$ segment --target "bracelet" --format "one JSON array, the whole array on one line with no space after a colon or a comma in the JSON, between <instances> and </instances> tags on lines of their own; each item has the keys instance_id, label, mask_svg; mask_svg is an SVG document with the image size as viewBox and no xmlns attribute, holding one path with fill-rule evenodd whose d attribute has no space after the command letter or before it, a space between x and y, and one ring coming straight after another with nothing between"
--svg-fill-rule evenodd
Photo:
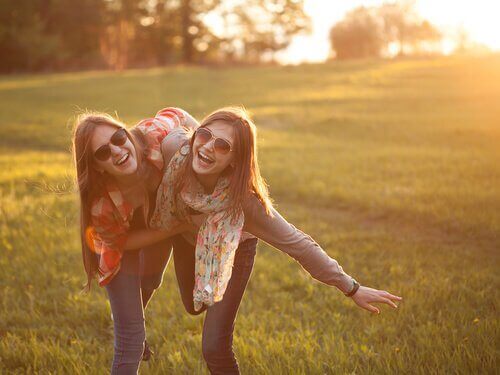
<instances>
[{"instance_id":1,"label":"bracelet","mask_svg":"<svg viewBox=\"0 0 500 375\"><path fill-rule=\"evenodd\" d=\"M344 292L345 296L350 297L354 295L356 293L360 286L360 285L353 277L352 281L353 283L353 287L350 292L346 293L345 294Z\"/></svg>"}]
</instances>

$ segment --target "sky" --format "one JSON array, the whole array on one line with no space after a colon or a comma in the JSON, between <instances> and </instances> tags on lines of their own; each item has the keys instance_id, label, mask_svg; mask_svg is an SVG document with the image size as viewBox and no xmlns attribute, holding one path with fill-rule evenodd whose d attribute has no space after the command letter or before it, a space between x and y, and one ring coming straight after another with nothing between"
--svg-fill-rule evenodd
<instances>
[{"instance_id":1,"label":"sky","mask_svg":"<svg viewBox=\"0 0 500 375\"><path fill-rule=\"evenodd\" d=\"M500 1L496 0L416 0L416 8L421 15L446 33L456 33L461 26L468 32L471 41L483 44L493 50L500 50ZM294 64L305 62L322 62L329 56L330 48L328 36L331 26L342 19L348 11L358 6L376 6L388 1L380 0L305 0L305 11L311 17L313 30L310 35L297 35L288 49L279 53L277 57L280 62ZM443 46L444 52L449 52L453 47L453 40L445 39Z\"/></svg>"}]
</instances>

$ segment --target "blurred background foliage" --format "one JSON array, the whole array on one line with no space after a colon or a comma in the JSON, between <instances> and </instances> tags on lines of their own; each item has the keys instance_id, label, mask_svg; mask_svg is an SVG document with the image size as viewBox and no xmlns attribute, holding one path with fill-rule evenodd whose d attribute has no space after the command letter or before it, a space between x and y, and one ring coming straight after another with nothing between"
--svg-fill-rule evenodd
<instances>
[{"instance_id":1,"label":"blurred background foliage","mask_svg":"<svg viewBox=\"0 0 500 375\"><path fill-rule=\"evenodd\" d=\"M296 34L310 32L311 20L304 10L304 0L203 0L20 0L0 2L0 54L0 72L80 70L85 69L122 69L134 67L148 67L179 63L194 64L252 64L275 61L276 53L288 47ZM414 2L398 2L354 9L332 27L330 37L333 56L342 59L430 53L439 53L440 31L416 12Z\"/></svg>"}]
</instances>

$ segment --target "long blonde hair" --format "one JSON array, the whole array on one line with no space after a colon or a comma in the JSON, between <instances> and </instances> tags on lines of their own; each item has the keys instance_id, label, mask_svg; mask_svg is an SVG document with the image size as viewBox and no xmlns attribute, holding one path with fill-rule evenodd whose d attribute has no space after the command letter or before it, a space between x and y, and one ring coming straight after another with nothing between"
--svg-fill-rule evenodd
<instances>
[{"instance_id":1,"label":"long blonde hair","mask_svg":"<svg viewBox=\"0 0 500 375\"><path fill-rule=\"evenodd\" d=\"M86 238L86 233L90 225L91 218L90 211L92 202L105 194L106 190L105 186L108 179L114 179L111 175L98 172L94 166L94 159L90 144L94 132L97 127L105 125L124 129L136 150L137 158L137 173L142 174L146 174L143 161L144 142L141 131L133 129L129 132L124 124L106 113L90 112L79 114L75 122L72 143L72 149L74 161L76 169L78 190L80 199L80 232L83 262L87 277L86 289L90 290L91 280L100 272L96 255L90 248ZM146 200L147 203L147 194L145 194Z\"/></svg>"},{"instance_id":2,"label":"long blonde hair","mask_svg":"<svg viewBox=\"0 0 500 375\"><path fill-rule=\"evenodd\" d=\"M215 122L220 121L225 123L234 127L234 149L235 153L234 162L234 167L229 166L227 171L222 172L230 175L229 193L231 204L228 211L231 216L240 210L244 201L252 194L256 196L265 209L267 214L271 215L272 202L269 196L268 187L260 172L257 156L257 132L256 127L245 109L238 107L224 107L213 112L203 119L199 128L205 127ZM175 182L174 193L175 195L179 194L185 184L190 178L194 172L192 168L194 135L190 141L190 151L183 163L178 180Z\"/></svg>"}]
</instances>

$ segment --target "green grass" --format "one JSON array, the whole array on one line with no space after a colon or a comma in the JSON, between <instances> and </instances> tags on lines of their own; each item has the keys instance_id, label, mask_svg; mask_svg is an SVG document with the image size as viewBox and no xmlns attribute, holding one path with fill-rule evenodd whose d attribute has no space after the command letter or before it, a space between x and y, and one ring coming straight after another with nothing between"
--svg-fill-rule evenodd
<instances>
[{"instance_id":1,"label":"green grass","mask_svg":"<svg viewBox=\"0 0 500 375\"><path fill-rule=\"evenodd\" d=\"M115 112L130 125L166 106L180 106L200 118L221 105L243 104L254 113L259 132L259 157L279 212L314 237L349 273L365 285L393 292L405 298L396 311L383 305L380 316L372 316L336 290L313 281L298 265L281 253L261 243L254 271L237 319L235 348L243 374L360 374L499 373L498 289L500 214L500 56L480 59L441 58L432 60L370 61L294 67L229 68L225 69L185 68L0 77L0 373L102 373L108 370L112 355L112 325L109 306L103 290L96 288L88 295L79 294L84 278L80 256L77 225L78 209L72 181L74 174L69 151L72 117L82 108ZM153 361L142 365L142 374L207 373L201 354L201 329L203 318L186 315L179 297L172 265L168 267L163 284L147 311L148 338L157 353Z\"/></svg>"}]
</instances>

